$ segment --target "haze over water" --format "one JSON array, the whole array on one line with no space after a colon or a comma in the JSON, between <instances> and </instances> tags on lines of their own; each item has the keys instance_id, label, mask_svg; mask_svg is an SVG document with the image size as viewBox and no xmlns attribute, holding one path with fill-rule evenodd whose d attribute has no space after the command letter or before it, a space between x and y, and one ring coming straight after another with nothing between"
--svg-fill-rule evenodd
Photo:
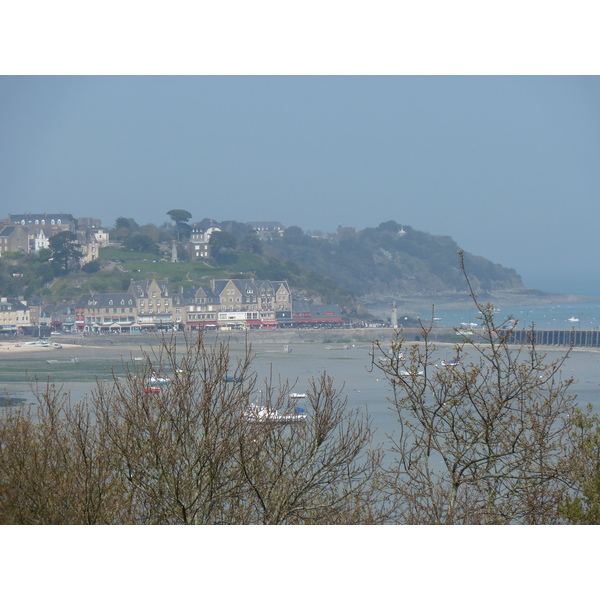
<instances>
[{"instance_id":1,"label":"haze over water","mask_svg":"<svg viewBox=\"0 0 600 600\"><path fill-rule=\"evenodd\" d=\"M533 324L536 329L561 330L577 329L586 330L593 330L600 327L600 299L583 302L568 304L551 304L543 306L535 306L497 307L497 314L496 323L499 324L510 316L518 321L518 327L528 328ZM458 327L463 323L478 323L477 318L479 314L475 308L467 310L435 310L435 317L441 319L436 323L440 326L451 327ZM423 319L431 318L424 315L419 315Z\"/></svg>"}]
</instances>

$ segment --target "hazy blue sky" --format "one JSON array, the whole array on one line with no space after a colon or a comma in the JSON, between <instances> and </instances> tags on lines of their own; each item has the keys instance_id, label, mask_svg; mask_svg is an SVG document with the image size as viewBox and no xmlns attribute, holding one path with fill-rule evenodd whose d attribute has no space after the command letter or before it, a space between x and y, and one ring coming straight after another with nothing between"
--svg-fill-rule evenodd
<instances>
[{"instance_id":1,"label":"hazy blue sky","mask_svg":"<svg viewBox=\"0 0 600 600\"><path fill-rule=\"evenodd\" d=\"M339 224L360 229L390 220L432 233L451 236L463 249L519 271L526 286L552 291L600 295L600 77L357 76L25 77L0 76L0 203L2 216L19 212L63 212L99 218L110 227L118 216L132 217L140 224L166 222L168 209L187 209L196 221L205 218L244 221L273 220L311 230L335 231Z\"/></svg>"}]
</instances>

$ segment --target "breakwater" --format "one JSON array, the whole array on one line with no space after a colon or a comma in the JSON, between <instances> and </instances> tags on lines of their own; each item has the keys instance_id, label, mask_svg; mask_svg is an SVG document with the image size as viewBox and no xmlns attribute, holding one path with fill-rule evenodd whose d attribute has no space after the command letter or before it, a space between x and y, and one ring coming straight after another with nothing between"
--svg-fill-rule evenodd
<instances>
[{"instance_id":1,"label":"breakwater","mask_svg":"<svg viewBox=\"0 0 600 600\"><path fill-rule=\"evenodd\" d=\"M212 343L217 340L237 344L249 342L253 344L337 344L370 343L376 340L383 342L391 342L397 334L397 330L387 327L381 328L333 329L329 330L305 329L253 330L246 332L233 331L219 332L208 332L204 334L205 341ZM63 335L59 337L53 337L52 341L86 347L103 346L138 346L154 345L163 338L160 334L152 333L135 334L113 335ZM572 330L537 330L533 332L535 344L542 346L593 348L600 348L600 330ZM441 343L457 343L462 340L454 328L434 327L430 333L430 340ZM531 343L533 333L528 329L515 329L499 331L499 336L505 336L510 344ZM400 335L408 342L423 341L422 330L417 327L400 329ZM184 341L184 332L170 333L164 335L165 340L175 339L178 343ZM478 329L473 329L472 341L478 342ZM197 334L187 333L191 340Z\"/></svg>"},{"instance_id":2,"label":"breakwater","mask_svg":"<svg viewBox=\"0 0 600 600\"><path fill-rule=\"evenodd\" d=\"M514 344L529 343L533 342L537 345L542 346L548 346L586 348L600 348L600 330L538 330L533 331L522 329L524 330L514 330L501 334L507 337L507 341Z\"/></svg>"}]
</instances>

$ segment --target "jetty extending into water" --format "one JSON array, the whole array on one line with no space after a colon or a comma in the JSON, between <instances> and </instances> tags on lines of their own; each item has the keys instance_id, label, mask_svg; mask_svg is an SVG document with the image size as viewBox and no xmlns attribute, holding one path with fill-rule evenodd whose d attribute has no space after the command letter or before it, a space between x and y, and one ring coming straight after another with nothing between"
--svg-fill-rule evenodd
<instances>
[{"instance_id":1,"label":"jetty extending into water","mask_svg":"<svg viewBox=\"0 0 600 600\"><path fill-rule=\"evenodd\" d=\"M508 338L509 343L521 344L534 341L536 345L541 346L575 347L578 348L600 348L600 330L535 330L534 332L524 329L518 330L514 329L504 333Z\"/></svg>"}]
</instances>

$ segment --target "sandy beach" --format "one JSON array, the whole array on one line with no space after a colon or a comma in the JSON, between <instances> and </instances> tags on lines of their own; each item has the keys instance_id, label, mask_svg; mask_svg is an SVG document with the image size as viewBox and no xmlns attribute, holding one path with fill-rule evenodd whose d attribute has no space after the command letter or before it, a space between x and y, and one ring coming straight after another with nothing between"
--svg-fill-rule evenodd
<instances>
[{"instance_id":1,"label":"sandy beach","mask_svg":"<svg viewBox=\"0 0 600 600\"><path fill-rule=\"evenodd\" d=\"M26 357L28 355L37 355L43 353L47 353L49 359L59 358L64 354L68 356L82 349L99 349L103 346L86 346L70 343L60 343L61 348L57 348L51 344L50 346L37 346L27 345L25 341L22 340L13 342L4 342L0 343L0 356L12 356L17 355ZM31 341L29 338L27 341Z\"/></svg>"}]
</instances>

